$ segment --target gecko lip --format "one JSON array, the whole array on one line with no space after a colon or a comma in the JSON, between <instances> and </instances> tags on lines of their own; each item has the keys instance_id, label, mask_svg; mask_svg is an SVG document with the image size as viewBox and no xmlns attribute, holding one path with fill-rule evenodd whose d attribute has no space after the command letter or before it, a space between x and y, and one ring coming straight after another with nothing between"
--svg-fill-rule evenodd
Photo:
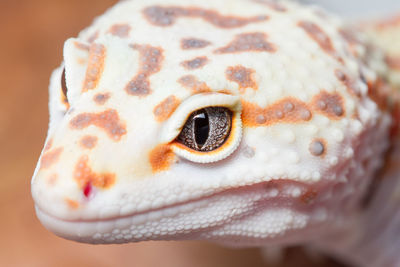
<instances>
[{"instance_id":1,"label":"gecko lip","mask_svg":"<svg viewBox=\"0 0 400 267\"><path fill-rule=\"evenodd\" d=\"M215 213L215 218L210 218L213 222L214 227L225 224L239 219L247 214L250 209L259 210L261 202L263 207L269 203L273 202L275 206L280 203L282 203L280 207L285 208L287 201L295 202L299 197L289 196L283 197L277 193L268 194L268 190L274 190L273 186L284 187L285 185L294 186L303 190L311 186L306 184L287 180L274 180L267 182L262 182L244 186L223 190L210 195L200 197L177 203L143 211L133 212L129 214L118 216L111 216L107 218L93 219L82 219L70 220L61 218L50 214L36 204L37 216L46 228L58 235L65 238L86 243L101 243L132 242L146 240L150 238L137 237L133 237L128 240L121 240L97 238L95 236L108 235L113 235L115 229L132 229L140 227L150 223L162 224L161 219L168 218L172 220L176 217L187 215L190 220L195 220L197 212ZM152 236L151 239L167 239L168 235ZM243 208L243 199L247 200L246 208ZM242 200L238 200L237 195L243 195ZM202 229L196 229L196 232L200 233ZM213 205L208 204L212 201Z\"/></svg>"}]
</instances>

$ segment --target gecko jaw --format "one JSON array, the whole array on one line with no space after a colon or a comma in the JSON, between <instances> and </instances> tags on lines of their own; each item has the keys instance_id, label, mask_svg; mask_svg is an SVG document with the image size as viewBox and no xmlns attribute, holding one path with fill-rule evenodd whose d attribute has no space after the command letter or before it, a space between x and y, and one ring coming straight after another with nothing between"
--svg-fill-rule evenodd
<instances>
[{"instance_id":1,"label":"gecko jaw","mask_svg":"<svg viewBox=\"0 0 400 267\"><path fill-rule=\"evenodd\" d=\"M314 209L313 200L316 196L308 192L302 195L297 195L307 186L282 180L261 183L229 189L207 196L157 208L125 215L99 219L73 220L66 220L51 215L36 205L37 216L45 227L64 238L81 242L99 244L135 242L150 240L188 239L203 239L206 235L211 241L214 234L218 234L218 228L233 226L244 220L253 220L249 215L258 216L273 226L279 225L278 233L283 236L287 231L296 231L305 227L309 218L308 211ZM280 194L274 186L284 188L286 182L293 188L293 196ZM278 239L282 238L276 233L277 228L263 233L263 239ZM207 220L202 220L204 214L208 214ZM244 237L249 234L242 233ZM298 186L296 191L294 184Z\"/></svg>"}]
</instances>

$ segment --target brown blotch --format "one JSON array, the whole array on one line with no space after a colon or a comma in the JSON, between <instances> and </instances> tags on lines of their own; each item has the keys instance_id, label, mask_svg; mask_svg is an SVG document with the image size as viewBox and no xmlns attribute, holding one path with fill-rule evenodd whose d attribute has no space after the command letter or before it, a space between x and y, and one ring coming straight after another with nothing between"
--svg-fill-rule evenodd
<instances>
[{"instance_id":1,"label":"brown blotch","mask_svg":"<svg viewBox=\"0 0 400 267\"><path fill-rule=\"evenodd\" d=\"M168 97L154 108L153 112L155 116L157 121L160 122L167 120L179 105L180 103L179 99L178 99L174 96L172 95Z\"/></svg>"},{"instance_id":2,"label":"brown blotch","mask_svg":"<svg viewBox=\"0 0 400 267\"><path fill-rule=\"evenodd\" d=\"M302 28L308 35L312 39L317 42L321 49L338 60L342 62L342 59L339 58L330 38L329 37L318 25L310 21L299 21L298 26Z\"/></svg>"},{"instance_id":3,"label":"brown blotch","mask_svg":"<svg viewBox=\"0 0 400 267\"><path fill-rule=\"evenodd\" d=\"M79 202L76 201L69 198L65 198L65 201L68 206L70 209L74 209L74 210L79 208Z\"/></svg>"},{"instance_id":4,"label":"brown blotch","mask_svg":"<svg viewBox=\"0 0 400 267\"><path fill-rule=\"evenodd\" d=\"M138 74L131 80L125 88L128 94L138 96L145 96L151 93L149 77L150 76L158 72L161 68L161 64L163 60L162 48L153 47L149 45L139 45L135 44L131 46L132 48L139 51L140 55L140 65Z\"/></svg>"},{"instance_id":5,"label":"brown blotch","mask_svg":"<svg viewBox=\"0 0 400 267\"><path fill-rule=\"evenodd\" d=\"M196 38L186 38L181 40L181 48L185 50L192 49L197 49L204 48L212 43L208 41Z\"/></svg>"},{"instance_id":6,"label":"brown blotch","mask_svg":"<svg viewBox=\"0 0 400 267\"><path fill-rule=\"evenodd\" d=\"M208 62L208 58L205 56L200 56L202 57L197 57L191 60L185 61L181 63L182 66L187 69L190 70L201 68L207 64Z\"/></svg>"},{"instance_id":7,"label":"brown blotch","mask_svg":"<svg viewBox=\"0 0 400 267\"><path fill-rule=\"evenodd\" d=\"M96 103L96 104L100 105L104 105L108 100L110 97L110 93L98 93L100 94L96 94L93 98L93 99Z\"/></svg>"},{"instance_id":8,"label":"brown blotch","mask_svg":"<svg viewBox=\"0 0 400 267\"><path fill-rule=\"evenodd\" d=\"M121 122L119 117L117 111L112 109L110 109L100 113L84 113L80 114L73 118L70 122L70 128L80 130L92 125L96 126L102 129L107 133L109 137L116 141L120 140L122 136L126 134L126 129L125 125Z\"/></svg>"},{"instance_id":9,"label":"brown blotch","mask_svg":"<svg viewBox=\"0 0 400 267\"><path fill-rule=\"evenodd\" d=\"M236 35L234 40L231 43L224 47L218 49L214 52L223 54L227 53L248 52L275 52L276 50L275 46L271 43L267 41L267 34L260 32L253 33L247 33Z\"/></svg>"},{"instance_id":10,"label":"brown blotch","mask_svg":"<svg viewBox=\"0 0 400 267\"><path fill-rule=\"evenodd\" d=\"M360 89L357 85L355 80L352 79L342 71L340 70L335 70L335 75L339 81L340 80L343 83L351 94L359 97L361 96L360 93Z\"/></svg>"},{"instance_id":11,"label":"brown blotch","mask_svg":"<svg viewBox=\"0 0 400 267\"><path fill-rule=\"evenodd\" d=\"M286 7L285 7L280 3L276 0L253 0L254 2L266 5L272 9L279 12L285 12L287 11Z\"/></svg>"},{"instance_id":12,"label":"brown blotch","mask_svg":"<svg viewBox=\"0 0 400 267\"><path fill-rule=\"evenodd\" d=\"M104 173L100 174L93 172L91 168L88 164L88 156L82 156L77 163L75 167L74 174L74 178L77 182L80 188L84 189L87 184L90 184L96 187L103 189L107 189L111 187L115 184L116 179L115 174L108 173Z\"/></svg>"},{"instance_id":13,"label":"brown blotch","mask_svg":"<svg viewBox=\"0 0 400 267\"><path fill-rule=\"evenodd\" d=\"M321 91L318 95L314 96L312 103L313 108L318 112L323 114L331 119L335 120L339 119L345 115L345 111L344 107L343 100L339 93L336 92L331 94L325 91Z\"/></svg>"},{"instance_id":14,"label":"brown blotch","mask_svg":"<svg viewBox=\"0 0 400 267\"><path fill-rule=\"evenodd\" d=\"M326 153L326 141L322 139L315 139L310 143L309 150L312 155L315 156L319 157L325 155Z\"/></svg>"},{"instance_id":15,"label":"brown blotch","mask_svg":"<svg viewBox=\"0 0 400 267\"><path fill-rule=\"evenodd\" d=\"M256 72L252 69L248 68L238 65L240 66L230 67L226 70L226 75L228 80L235 82L239 85L239 89L241 93L245 93L244 92L246 88L252 88L256 90L258 89L257 83L254 80L252 76Z\"/></svg>"},{"instance_id":16,"label":"brown blotch","mask_svg":"<svg viewBox=\"0 0 400 267\"><path fill-rule=\"evenodd\" d=\"M182 77L177 81L182 85L182 86L190 90L194 93L201 93L210 92L212 91L205 82L199 81L196 76L192 75L187 75Z\"/></svg>"},{"instance_id":17,"label":"brown blotch","mask_svg":"<svg viewBox=\"0 0 400 267\"><path fill-rule=\"evenodd\" d=\"M87 41L90 43L92 43L98 38L99 34L99 32L97 31L95 32L89 37Z\"/></svg>"},{"instance_id":18,"label":"brown blotch","mask_svg":"<svg viewBox=\"0 0 400 267\"><path fill-rule=\"evenodd\" d=\"M395 70L399 70L400 72L400 56L397 57L393 56L386 56L385 60L388 66L391 68Z\"/></svg>"},{"instance_id":19,"label":"brown blotch","mask_svg":"<svg viewBox=\"0 0 400 267\"><path fill-rule=\"evenodd\" d=\"M294 123L308 121L313 117L311 112L305 103L294 98L288 97L273 104L264 108L252 103L242 100L242 121L245 126L253 127L263 125L263 126L270 125L277 123Z\"/></svg>"},{"instance_id":20,"label":"brown blotch","mask_svg":"<svg viewBox=\"0 0 400 267\"><path fill-rule=\"evenodd\" d=\"M60 147L47 152L42 155L40 166L41 169L46 169L50 167L54 164L58 162L60 156L63 151L63 149L64 148Z\"/></svg>"},{"instance_id":21,"label":"brown blotch","mask_svg":"<svg viewBox=\"0 0 400 267\"><path fill-rule=\"evenodd\" d=\"M169 7L151 6L144 9L143 14L147 18L149 22L157 26L170 26L174 24L177 18L182 17L201 18L215 26L222 28L235 28L244 26L248 24L267 20L268 16L263 15L246 18L234 16L226 16L222 15L216 11L212 10L205 9L192 7L190 8L177 7L173 6Z\"/></svg>"},{"instance_id":22,"label":"brown blotch","mask_svg":"<svg viewBox=\"0 0 400 267\"><path fill-rule=\"evenodd\" d=\"M104 45L100 44L93 44L90 46L88 66L86 73L85 81L84 82L83 91L87 91L96 88L103 72L104 68L104 64L106 53L106 49Z\"/></svg>"},{"instance_id":23,"label":"brown blotch","mask_svg":"<svg viewBox=\"0 0 400 267\"><path fill-rule=\"evenodd\" d=\"M126 24L115 24L110 28L108 32L115 36L122 37L120 38L124 38L128 37L131 29L130 25Z\"/></svg>"},{"instance_id":24,"label":"brown blotch","mask_svg":"<svg viewBox=\"0 0 400 267\"><path fill-rule=\"evenodd\" d=\"M154 149L150 151L149 156L149 161L151 165L153 172L158 172L168 170L173 161L175 157L174 154L168 145L159 145L154 148Z\"/></svg>"},{"instance_id":25,"label":"brown blotch","mask_svg":"<svg viewBox=\"0 0 400 267\"><path fill-rule=\"evenodd\" d=\"M88 149L93 149L97 144L98 138L94 136L85 136L80 140L80 144L83 148Z\"/></svg>"},{"instance_id":26,"label":"brown blotch","mask_svg":"<svg viewBox=\"0 0 400 267\"><path fill-rule=\"evenodd\" d=\"M299 197L301 202L308 205L313 203L318 194L317 191L313 190L308 190Z\"/></svg>"}]
</instances>

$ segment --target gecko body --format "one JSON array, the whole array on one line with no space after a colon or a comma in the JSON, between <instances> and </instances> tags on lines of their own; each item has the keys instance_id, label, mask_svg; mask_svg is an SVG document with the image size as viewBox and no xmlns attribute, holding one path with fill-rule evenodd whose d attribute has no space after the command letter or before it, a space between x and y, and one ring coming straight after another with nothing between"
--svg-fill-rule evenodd
<instances>
[{"instance_id":1,"label":"gecko body","mask_svg":"<svg viewBox=\"0 0 400 267\"><path fill-rule=\"evenodd\" d=\"M388 70L383 52L371 45L364 35L350 32L341 20L320 10L288 1L250 0L220 1L150 0L146 1L122 1L99 18L76 38L67 39L64 48L64 62L52 75L50 87L50 120L48 137L32 181L32 191L38 217L46 227L62 237L88 243L120 243L150 240L208 240L231 246L250 246L310 244L354 262L368 266L378 266L363 260L364 251L358 246L363 227L366 213L362 204L378 171L383 165L393 130L395 102L390 99L392 92L382 75ZM391 252L384 259L399 263ZM355 252L346 253L347 247Z\"/></svg>"}]
</instances>

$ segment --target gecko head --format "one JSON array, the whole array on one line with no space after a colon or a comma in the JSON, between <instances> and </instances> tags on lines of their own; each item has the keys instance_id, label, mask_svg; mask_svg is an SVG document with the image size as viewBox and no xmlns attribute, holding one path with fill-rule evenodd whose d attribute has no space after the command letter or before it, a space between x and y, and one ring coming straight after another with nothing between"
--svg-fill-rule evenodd
<instances>
[{"instance_id":1,"label":"gecko head","mask_svg":"<svg viewBox=\"0 0 400 267\"><path fill-rule=\"evenodd\" d=\"M222 15L205 7L191 7L184 12L184 8L153 6L146 2L124 1L106 15L109 19L97 21L97 39L88 41L84 36L65 42L63 65L53 73L50 88L50 121L48 137L32 181L32 193L39 218L46 227L63 237L83 242L98 243L116 243L163 239L204 239L240 245L274 242L291 242L304 241L304 232L321 229L356 209L374 172L380 164L390 121L367 94L368 88L360 74L366 67L350 54L350 45L335 31L328 36L314 23L293 17L291 23L277 23L285 33L284 41L257 12L262 7L266 13L271 12L269 2L257 1L251 2L248 19ZM207 25L194 38L192 30L176 20L181 16L202 18ZM303 44L302 50L294 54L290 42ZM235 33L218 29L230 26L244 29ZM233 14L241 14L240 4L231 6ZM170 24L158 26L169 13ZM329 38L335 38L340 45L332 46ZM174 22L180 31L168 31ZM286 8L281 7L273 12L285 12ZM132 19L128 24L113 23ZM244 28L248 24L253 24L251 30Z\"/></svg>"}]
</instances>

